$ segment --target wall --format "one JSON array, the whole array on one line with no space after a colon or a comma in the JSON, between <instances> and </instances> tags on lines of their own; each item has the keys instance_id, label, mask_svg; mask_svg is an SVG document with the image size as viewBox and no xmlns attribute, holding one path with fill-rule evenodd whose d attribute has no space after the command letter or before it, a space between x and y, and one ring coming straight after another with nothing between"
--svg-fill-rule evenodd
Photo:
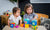
<instances>
[{"instance_id":1,"label":"wall","mask_svg":"<svg viewBox=\"0 0 50 30\"><path fill-rule=\"evenodd\" d=\"M31 3L50 3L50 0L30 0Z\"/></svg>"},{"instance_id":2,"label":"wall","mask_svg":"<svg viewBox=\"0 0 50 30\"><path fill-rule=\"evenodd\" d=\"M18 7L18 5L19 4L15 3L14 4L8 0L0 0L0 15L3 15L4 12L8 10L10 10L11 13L12 11L13 6L14 7Z\"/></svg>"},{"instance_id":3,"label":"wall","mask_svg":"<svg viewBox=\"0 0 50 30\"><path fill-rule=\"evenodd\" d=\"M46 14L50 16L50 3L40 3L40 0L39 3L31 3L30 0L26 1L24 0L20 2L19 0L20 4L19 2L19 6L23 12L24 10L25 4L30 3L33 5L35 13L36 12L37 13L41 13ZM45 0L47 1L49 0ZM44 0L42 0L42 1L43 1ZM49 18L50 18L50 17L49 16Z\"/></svg>"}]
</instances>

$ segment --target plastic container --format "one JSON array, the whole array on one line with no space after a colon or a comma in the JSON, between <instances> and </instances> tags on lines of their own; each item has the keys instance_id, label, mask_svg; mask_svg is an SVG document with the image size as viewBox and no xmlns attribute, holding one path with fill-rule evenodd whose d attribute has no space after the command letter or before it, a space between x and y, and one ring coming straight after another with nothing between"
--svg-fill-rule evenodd
<instances>
[{"instance_id":1,"label":"plastic container","mask_svg":"<svg viewBox=\"0 0 50 30\"><path fill-rule=\"evenodd\" d=\"M29 24L25 24L25 28L29 28Z\"/></svg>"},{"instance_id":2,"label":"plastic container","mask_svg":"<svg viewBox=\"0 0 50 30\"><path fill-rule=\"evenodd\" d=\"M21 24L20 27L24 27L24 24Z\"/></svg>"},{"instance_id":3,"label":"plastic container","mask_svg":"<svg viewBox=\"0 0 50 30\"><path fill-rule=\"evenodd\" d=\"M36 20L32 20L32 28L33 30L37 30L37 20L35 19Z\"/></svg>"},{"instance_id":4,"label":"plastic container","mask_svg":"<svg viewBox=\"0 0 50 30\"><path fill-rule=\"evenodd\" d=\"M18 28L20 26L16 25L15 28Z\"/></svg>"},{"instance_id":5,"label":"plastic container","mask_svg":"<svg viewBox=\"0 0 50 30\"><path fill-rule=\"evenodd\" d=\"M15 26L12 24L10 24L10 27L13 28Z\"/></svg>"},{"instance_id":6,"label":"plastic container","mask_svg":"<svg viewBox=\"0 0 50 30\"><path fill-rule=\"evenodd\" d=\"M36 26L37 24L37 20L32 20L32 26Z\"/></svg>"},{"instance_id":7,"label":"plastic container","mask_svg":"<svg viewBox=\"0 0 50 30\"><path fill-rule=\"evenodd\" d=\"M25 24L29 24L30 20L29 19L25 19L24 22Z\"/></svg>"}]
</instances>

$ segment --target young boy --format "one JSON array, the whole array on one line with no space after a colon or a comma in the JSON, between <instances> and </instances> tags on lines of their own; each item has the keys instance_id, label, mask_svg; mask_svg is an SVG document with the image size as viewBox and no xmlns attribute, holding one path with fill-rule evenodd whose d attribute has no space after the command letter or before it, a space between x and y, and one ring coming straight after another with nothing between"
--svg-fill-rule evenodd
<instances>
[{"instance_id":1,"label":"young boy","mask_svg":"<svg viewBox=\"0 0 50 30\"><path fill-rule=\"evenodd\" d=\"M20 19L20 23L21 25L22 21L20 14L20 8L16 7L14 7L12 11L13 11L13 14L9 17L8 21L8 25L10 25L10 23L14 23L13 22L17 24L18 26L19 22Z\"/></svg>"}]
</instances>

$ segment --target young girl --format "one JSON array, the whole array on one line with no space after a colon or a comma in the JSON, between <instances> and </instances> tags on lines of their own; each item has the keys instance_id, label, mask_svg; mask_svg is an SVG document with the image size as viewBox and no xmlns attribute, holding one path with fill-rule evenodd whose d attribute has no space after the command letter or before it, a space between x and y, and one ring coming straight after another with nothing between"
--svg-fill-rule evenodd
<instances>
[{"instance_id":1,"label":"young girl","mask_svg":"<svg viewBox=\"0 0 50 30\"><path fill-rule=\"evenodd\" d=\"M30 19L30 21L30 23L32 19L33 20L37 18L37 15L34 13L33 8L31 4L26 4L24 9L25 13L25 14L23 18L23 22L26 18ZM31 25L32 24L30 24L30 25Z\"/></svg>"},{"instance_id":2,"label":"young girl","mask_svg":"<svg viewBox=\"0 0 50 30\"><path fill-rule=\"evenodd\" d=\"M13 11L13 14L9 17L8 21L8 25L10 25L10 23L14 23L13 22L17 24L18 26L19 22L20 19L20 25L22 22L20 14L20 8L16 7L14 7L12 11Z\"/></svg>"}]
</instances>

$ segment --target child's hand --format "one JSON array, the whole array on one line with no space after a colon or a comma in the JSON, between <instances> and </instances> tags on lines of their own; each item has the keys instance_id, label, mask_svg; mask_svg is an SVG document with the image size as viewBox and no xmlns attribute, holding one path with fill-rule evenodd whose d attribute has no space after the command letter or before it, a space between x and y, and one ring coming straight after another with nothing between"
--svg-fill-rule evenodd
<instances>
[{"instance_id":1,"label":"child's hand","mask_svg":"<svg viewBox=\"0 0 50 30\"><path fill-rule=\"evenodd\" d=\"M10 26L10 24L7 25Z\"/></svg>"},{"instance_id":2,"label":"child's hand","mask_svg":"<svg viewBox=\"0 0 50 30\"><path fill-rule=\"evenodd\" d=\"M33 26L30 27L35 28Z\"/></svg>"},{"instance_id":3,"label":"child's hand","mask_svg":"<svg viewBox=\"0 0 50 30\"><path fill-rule=\"evenodd\" d=\"M34 18L31 20L36 20Z\"/></svg>"},{"instance_id":4,"label":"child's hand","mask_svg":"<svg viewBox=\"0 0 50 30\"><path fill-rule=\"evenodd\" d=\"M9 25L10 21L8 18L8 26L10 26L10 23Z\"/></svg>"},{"instance_id":5,"label":"child's hand","mask_svg":"<svg viewBox=\"0 0 50 30\"><path fill-rule=\"evenodd\" d=\"M37 16L35 16L32 20L38 19L37 18Z\"/></svg>"},{"instance_id":6,"label":"child's hand","mask_svg":"<svg viewBox=\"0 0 50 30\"><path fill-rule=\"evenodd\" d=\"M32 27L32 25L29 25L29 27Z\"/></svg>"},{"instance_id":7,"label":"child's hand","mask_svg":"<svg viewBox=\"0 0 50 30\"><path fill-rule=\"evenodd\" d=\"M22 24L22 20L20 20L20 26Z\"/></svg>"}]
</instances>

